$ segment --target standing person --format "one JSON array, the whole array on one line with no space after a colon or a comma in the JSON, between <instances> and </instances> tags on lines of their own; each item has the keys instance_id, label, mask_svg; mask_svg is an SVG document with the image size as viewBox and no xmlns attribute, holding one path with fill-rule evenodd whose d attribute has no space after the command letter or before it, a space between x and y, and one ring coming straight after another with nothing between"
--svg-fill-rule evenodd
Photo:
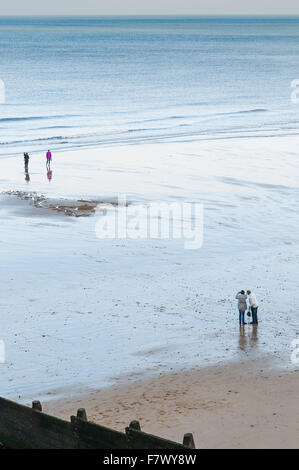
<instances>
[{"instance_id":1,"label":"standing person","mask_svg":"<svg viewBox=\"0 0 299 470\"><path fill-rule=\"evenodd\" d=\"M50 150L49 149L46 155L47 164L46 162L48 168L50 168L51 163L52 159L52 154Z\"/></svg>"},{"instance_id":2,"label":"standing person","mask_svg":"<svg viewBox=\"0 0 299 470\"><path fill-rule=\"evenodd\" d=\"M245 315L245 313L247 310L247 295L246 295L244 290L240 290L242 291L238 292L235 298L238 300L239 318L239 324L242 325L246 324L244 319Z\"/></svg>"},{"instance_id":3,"label":"standing person","mask_svg":"<svg viewBox=\"0 0 299 470\"><path fill-rule=\"evenodd\" d=\"M25 170L28 170L29 160L29 155L28 153L24 153L24 160Z\"/></svg>"},{"instance_id":4,"label":"standing person","mask_svg":"<svg viewBox=\"0 0 299 470\"><path fill-rule=\"evenodd\" d=\"M251 290L247 290L247 293L249 301L249 306L251 310L252 316L252 324L258 324L258 318L257 314L258 308L258 302L256 296Z\"/></svg>"}]
</instances>

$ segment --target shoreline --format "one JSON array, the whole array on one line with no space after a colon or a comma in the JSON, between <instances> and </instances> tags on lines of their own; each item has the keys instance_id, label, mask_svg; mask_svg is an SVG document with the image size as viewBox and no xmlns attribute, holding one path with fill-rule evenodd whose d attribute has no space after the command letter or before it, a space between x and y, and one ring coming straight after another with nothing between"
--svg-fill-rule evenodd
<instances>
[{"instance_id":1,"label":"shoreline","mask_svg":"<svg viewBox=\"0 0 299 470\"><path fill-rule=\"evenodd\" d=\"M294 411L297 407L297 392L299 384L299 370L295 367L288 370L274 367L275 361L270 355L259 359L242 361L197 369L193 368L161 375L155 378L140 380L104 389L85 391L72 397L48 401L43 401L43 411L67 420L80 408L86 408L88 420L120 431L124 430L132 420L138 420L143 431L180 442L186 432L193 432L196 448L294 448L298 447L299 427L298 419Z\"/></svg>"}]
</instances>

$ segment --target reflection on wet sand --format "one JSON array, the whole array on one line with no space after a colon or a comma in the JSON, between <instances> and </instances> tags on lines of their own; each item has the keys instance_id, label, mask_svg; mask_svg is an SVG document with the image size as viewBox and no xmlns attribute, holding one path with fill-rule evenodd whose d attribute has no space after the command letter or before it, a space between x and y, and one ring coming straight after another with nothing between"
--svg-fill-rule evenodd
<instances>
[{"instance_id":1,"label":"reflection on wet sand","mask_svg":"<svg viewBox=\"0 0 299 470\"><path fill-rule=\"evenodd\" d=\"M247 349L249 348L256 348L258 344L258 325L252 325L252 328L246 329L244 325L240 325L239 340L239 349L243 351L249 350Z\"/></svg>"},{"instance_id":2,"label":"reflection on wet sand","mask_svg":"<svg viewBox=\"0 0 299 470\"><path fill-rule=\"evenodd\" d=\"M53 175L53 171L49 169L47 172L47 178L49 182L51 182Z\"/></svg>"},{"instance_id":3,"label":"reflection on wet sand","mask_svg":"<svg viewBox=\"0 0 299 470\"><path fill-rule=\"evenodd\" d=\"M30 175L28 169L29 168L25 168L25 180L28 184L30 181Z\"/></svg>"}]
</instances>

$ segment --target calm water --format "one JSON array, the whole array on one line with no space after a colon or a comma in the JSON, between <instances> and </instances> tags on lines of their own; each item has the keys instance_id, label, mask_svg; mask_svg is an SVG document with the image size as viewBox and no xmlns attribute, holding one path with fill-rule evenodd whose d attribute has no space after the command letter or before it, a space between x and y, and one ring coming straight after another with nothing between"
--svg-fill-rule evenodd
<instances>
[{"instance_id":1,"label":"calm water","mask_svg":"<svg viewBox=\"0 0 299 470\"><path fill-rule=\"evenodd\" d=\"M299 19L189 18L49 18L0 18L0 77L6 84L6 103L0 106L0 151L1 155L46 149L71 148L79 146L120 144L183 139L188 140L219 138L230 136L254 136L298 133L298 107L290 102L290 82L299 77Z\"/></svg>"}]
</instances>

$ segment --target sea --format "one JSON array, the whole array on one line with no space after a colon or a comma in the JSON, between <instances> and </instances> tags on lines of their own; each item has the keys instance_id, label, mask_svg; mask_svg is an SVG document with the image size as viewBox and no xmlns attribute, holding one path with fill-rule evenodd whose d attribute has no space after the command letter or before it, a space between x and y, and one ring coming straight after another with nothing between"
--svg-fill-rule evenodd
<instances>
[{"instance_id":1,"label":"sea","mask_svg":"<svg viewBox=\"0 0 299 470\"><path fill-rule=\"evenodd\" d=\"M17 155L24 152L34 153L50 149L56 151L81 147L125 145L157 142L196 141L219 139L299 134L298 105L292 99L292 82L299 78L299 18L275 17L0 17L0 156Z\"/></svg>"}]
</instances>

